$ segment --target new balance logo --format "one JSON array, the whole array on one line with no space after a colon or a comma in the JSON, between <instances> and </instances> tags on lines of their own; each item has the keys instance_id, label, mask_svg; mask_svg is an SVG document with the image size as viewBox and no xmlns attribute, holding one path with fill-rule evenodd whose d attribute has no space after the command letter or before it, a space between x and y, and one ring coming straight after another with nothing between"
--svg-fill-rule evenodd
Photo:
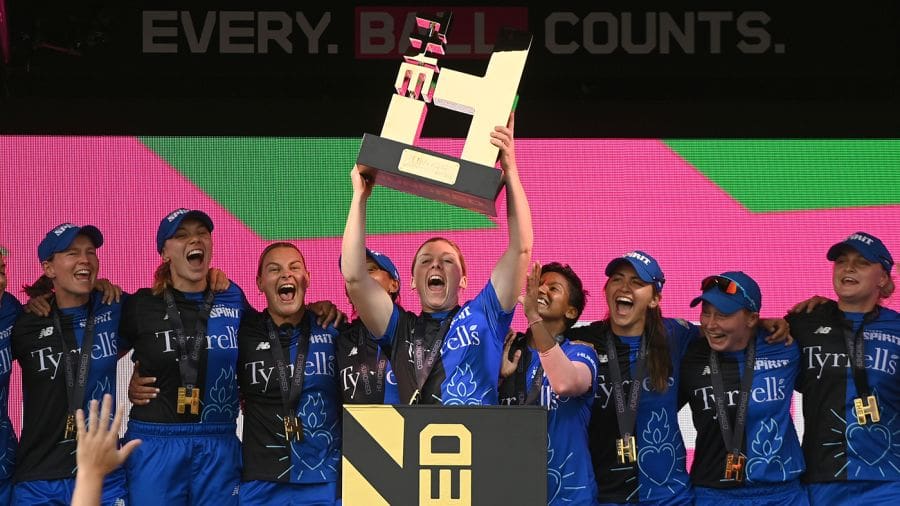
<instances>
[{"instance_id":1,"label":"new balance logo","mask_svg":"<svg viewBox=\"0 0 900 506\"><path fill-rule=\"evenodd\" d=\"M262 350L266 350L271 349L271 346L269 342L259 342L256 348L257 351Z\"/></svg>"},{"instance_id":2,"label":"new balance logo","mask_svg":"<svg viewBox=\"0 0 900 506\"><path fill-rule=\"evenodd\" d=\"M813 332L813 334L827 334L831 332L832 328L830 327L820 326L818 329Z\"/></svg>"},{"instance_id":3,"label":"new balance logo","mask_svg":"<svg viewBox=\"0 0 900 506\"><path fill-rule=\"evenodd\" d=\"M704 366L703 370L701 372L701 376L707 376L711 374L710 367L708 366Z\"/></svg>"}]
</instances>

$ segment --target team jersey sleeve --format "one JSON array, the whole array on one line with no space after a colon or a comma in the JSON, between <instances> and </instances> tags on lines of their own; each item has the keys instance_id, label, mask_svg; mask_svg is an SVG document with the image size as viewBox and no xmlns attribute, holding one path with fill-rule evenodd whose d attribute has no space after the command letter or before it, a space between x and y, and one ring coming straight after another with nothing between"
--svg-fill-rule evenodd
<instances>
[{"instance_id":1,"label":"team jersey sleeve","mask_svg":"<svg viewBox=\"0 0 900 506\"><path fill-rule=\"evenodd\" d=\"M670 340L676 348L677 353L672 356L673 362L677 367L682 358L685 355L690 344L701 337L699 326L683 319L678 318L676 319L665 319L666 328L670 335Z\"/></svg>"},{"instance_id":2,"label":"team jersey sleeve","mask_svg":"<svg viewBox=\"0 0 900 506\"><path fill-rule=\"evenodd\" d=\"M394 304L392 313L390 318L384 335L380 336L376 336L369 333L369 334L381 347L391 347L394 341L399 327L400 309L398 305Z\"/></svg>"},{"instance_id":3,"label":"team jersey sleeve","mask_svg":"<svg viewBox=\"0 0 900 506\"><path fill-rule=\"evenodd\" d=\"M585 364L591 372L592 380L590 395L594 394L598 387L598 377L599 361L596 353L592 346L581 344L571 344L565 354L573 362L579 362Z\"/></svg>"},{"instance_id":4,"label":"team jersey sleeve","mask_svg":"<svg viewBox=\"0 0 900 506\"><path fill-rule=\"evenodd\" d=\"M515 306L509 311L505 311L502 307L495 290L490 279L485 286L472 303L480 305L481 310L485 316L487 324L493 336L499 339L502 343L510 326L515 310Z\"/></svg>"}]
</instances>

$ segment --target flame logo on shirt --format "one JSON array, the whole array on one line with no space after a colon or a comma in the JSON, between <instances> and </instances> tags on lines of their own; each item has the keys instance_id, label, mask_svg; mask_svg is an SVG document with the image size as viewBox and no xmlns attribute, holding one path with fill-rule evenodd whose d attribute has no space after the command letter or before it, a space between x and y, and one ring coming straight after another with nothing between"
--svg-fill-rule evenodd
<instances>
[{"instance_id":1,"label":"flame logo on shirt","mask_svg":"<svg viewBox=\"0 0 900 506\"><path fill-rule=\"evenodd\" d=\"M469 364L465 364L461 366L457 366L454 373L446 387L446 395L449 397L443 399L443 405L483 405L483 398L487 395L487 391L483 392L479 397L476 393L478 386L475 380L474 374Z\"/></svg>"},{"instance_id":2,"label":"flame logo on shirt","mask_svg":"<svg viewBox=\"0 0 900 506\"><path fill-rule=\"evenodd\" d=\"M201 420L205 422L218 421L231 421L237 418L236 374L233 367L220 369L220 373L213 385L209 390L206 404L203 408L201 415Z\"/></svg>"}]
</instances>

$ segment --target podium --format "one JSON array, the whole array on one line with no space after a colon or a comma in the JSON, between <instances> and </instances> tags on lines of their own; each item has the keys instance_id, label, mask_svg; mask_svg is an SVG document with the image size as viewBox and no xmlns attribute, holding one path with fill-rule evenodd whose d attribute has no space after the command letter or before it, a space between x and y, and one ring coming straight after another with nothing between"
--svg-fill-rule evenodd
<instances>
[{"instance_id":1,"label":"podium","mask_svg":"<svg viewBox=\"0 0 900 506\"><path fill-rule=\"evenodd\" d=\"M467 407L433 406L345 405L343 415L342 497L344 506L409 505L446 506L515 504L520 505L546 505L547 489L547 410L537 406L475 406Z\"/></svg>"}]
</instances>

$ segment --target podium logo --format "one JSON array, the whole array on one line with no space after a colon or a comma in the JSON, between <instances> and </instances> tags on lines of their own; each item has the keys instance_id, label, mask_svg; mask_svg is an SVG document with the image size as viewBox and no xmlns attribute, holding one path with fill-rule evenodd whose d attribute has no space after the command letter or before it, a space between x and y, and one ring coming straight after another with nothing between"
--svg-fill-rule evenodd
<instances>
[{"instance_id":1,"label":"podium logo","mask_svg":"<svg viewBox=\"0 0 900 506\"><path fill-rule=\"evenodd\" d=\"M350 506L398 505L457 506L476 504L534 504L536 496L546 505L546 411L538 408L465 407L360 405L346 405L343 419L342 490L343 504ZM521 480L523 484L514 491L499 489L495 484ZM508 464L511 460L520 463L514 470ZM516 416L516 424L510 424L510 416Z\"/></svg>"}]
</instances>

